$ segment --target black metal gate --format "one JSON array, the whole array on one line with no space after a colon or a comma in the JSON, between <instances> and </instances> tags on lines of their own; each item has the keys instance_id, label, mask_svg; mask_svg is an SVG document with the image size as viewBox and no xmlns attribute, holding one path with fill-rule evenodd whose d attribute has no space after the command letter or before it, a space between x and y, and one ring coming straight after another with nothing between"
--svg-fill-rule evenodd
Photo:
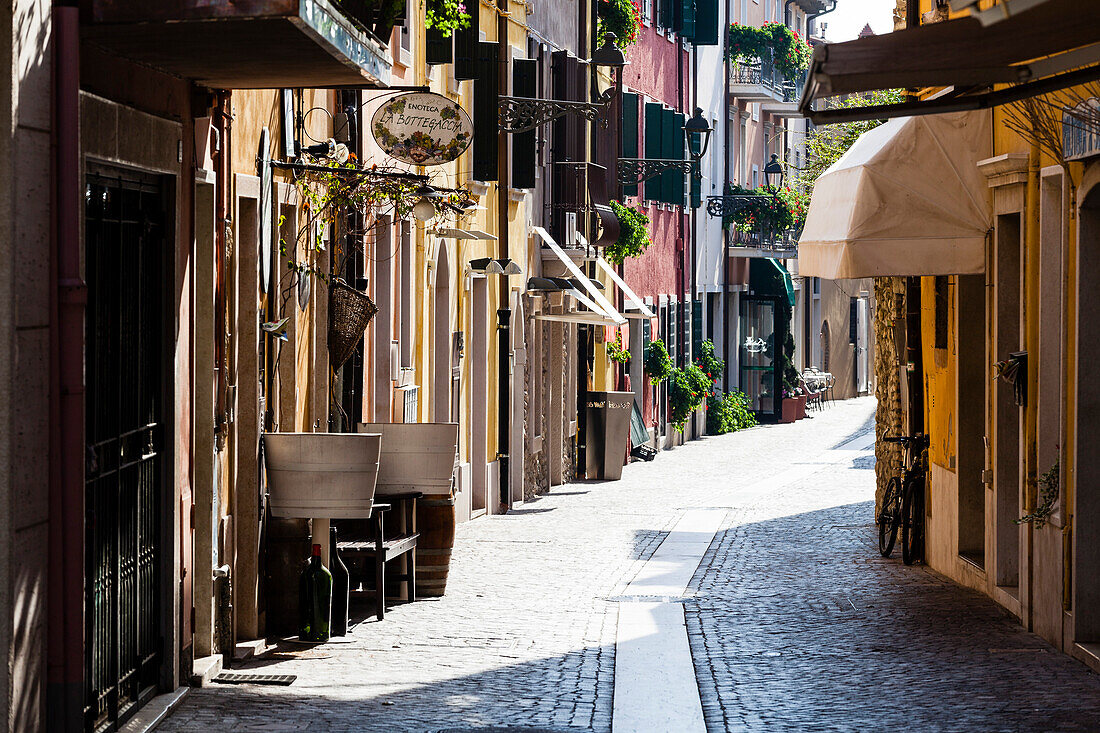
<instances>
[{"instance_id":1,"label":"black metal gate","mask_svg":"<svg viewBox=\"0 0 1100 733\"><path fill-rule=\"evenodd\" d=\"M167 247L164 194L156 178L127 173L117 175L88 175L86 189L86 268L88 287L86 334L86 432L85 615L86 625L85 720L87 730L112 731L156 692L162 645L160 602L160 512L164 479L163 387L164 383L163 292L172 287L163 265Z\"/></svg>"}]
</instances>

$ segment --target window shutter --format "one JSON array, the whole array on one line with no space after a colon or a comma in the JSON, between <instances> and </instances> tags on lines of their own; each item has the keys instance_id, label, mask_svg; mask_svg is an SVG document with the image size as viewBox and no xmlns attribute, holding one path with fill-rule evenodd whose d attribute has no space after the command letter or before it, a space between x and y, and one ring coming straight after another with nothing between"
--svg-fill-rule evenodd
<instances>
[{"instance_id":1,"label":"window shutter","mask_svg":"<svg viewBox=\"0 0 1100 733\"><path fill-rule=\"evenodd\" d=\"M659 8L657 22L658 26L671 30L674 26L674 3L679 0L658 0Z\"/></svg>"},{"instance_id":2,"label":"window shutter","mask_svg":"<svg viewBox=\"0 0 1100 733\"><path fill-rule=\"evenodd\" d=\"M477 76L474 80L474 104L473 179L481 181L498 181L498 131L499 85L497 53L497 44L493 42L480 42L478 46Z\"/></svg>"},{"instance_id":3,"label":"window shutter","mask_svg":"<svg viewBox=\"0 0 1100 733\"><path fill-rule=\"evenodd\" d=\"M471 17L467 28L455 31L453 35L455 62L455 79L460 80L468 80L475 79L478 75L478 58L480 15L480 3L476 2L466 3L466 13Z\"/></svg>"},{"instance_id":4,"label":"window shutter","mask_svg":"<svg viewBox=\"0 0 1100 733\"><path fill-rule=\"evenodd\" d=\"M696 0L678 0L680 11L680 16L677 31L683 39L693 39L696 32Z\"/></svg>"},{"instance_id":5,"label":"window shutter","mask_svg":"<svg viewBox=\"0 0 1100 733\"><path fill-rule=\"evenodd\" d=\"M696 46L705 45L719 45L719 0L695 0L695 32L693 36L693 42Z\"/></svg>"},{"instance_id":6,"label":"window shutter","mask_svg":"<svg viewBox=\"0 0 1100 733\"><path fill-rule=\"evenodd\" d=\"M676 141L677 137L676 122L678 116L675 110L669 109L662 109L662 143L661 152L657 157L664 159L676 159ZM662 180L661 189L663 196L662 201L671 204L683 203L676 198L677 189L676 182L677 176L682 175L677 171L667 170L660 175Z\"/></svg>"},{"instance_id":7,"label":"window shutter","mask_svg":"<svg viewBox=\"0 0 1100 733\"><path fill-rule=\"evenodd\" d=\"M658 103L645 103L645 158L654 159L662 157L663 133L663 113L662 106ZM663 201L663 176L657 176L646 180L645 185L645 198L654 201Z\"/></svg>"},{"instance_id":8,"label":"window shutter","mask_svg":"<svg viewBox=\"0 0 1100 733\"><path fill-rule=\"evenodd\" d=\"M703 304L701 300L697 300L692 302L692 332L693 358L697 359L701 354L701 346L703 339Z\"/></svg>"},{"instance_id":9,"label":"window shutter","mask_svg":"<svg viewBox=\"0 0 1100 733\"><path fill-rule=\"evenodd\" d=\"M668 156L676 160L685 160L685 137L683 129L686 123L686 116L682 113L675 113L674 117L673 130L673 155ZM673 190L674 194L672 203L679 206L685 206L685 174L678 170L674 170L669 173L673 179Z\"/></svg>"},{"instance_id":10,"label":"window shutter","mask_svg":"<svg viewBox=\"0 0 1100 733\"><path fill-rule=\"evenodd\" d=\"M451 63L453 59L454 34L451 36L444 37L441 32L435 29L428 29L426 32L426 44L425 48L426 62L429 65L435 65Z\"/></svg>"},{"instance_id":11,"label":"window shutter","mask_svg":"<svg viewBox=\"0 0 1100 733\"><path fill-rule=\"evenodd\" d=\"M639 95L624 92L622 96L622 141L620 157L629 158L637 158L639 143ZM622 196L638 196L638 185L622 186Z\"/></svg>"},{"instance_id":12,"label":"window shutter","mask_svg":"<svg viewBox=\"0 0 1100 733\"><path fill-rule=\"evenodd\" d=\"M534 188L536 184L535 180L536 166L536 129L526 132L514 134L512 138L512 157L511 186L515 188ZM537 60L515 59L513 63L513 96L533 98L537 96Z\"/></svg>"}]
</instances>

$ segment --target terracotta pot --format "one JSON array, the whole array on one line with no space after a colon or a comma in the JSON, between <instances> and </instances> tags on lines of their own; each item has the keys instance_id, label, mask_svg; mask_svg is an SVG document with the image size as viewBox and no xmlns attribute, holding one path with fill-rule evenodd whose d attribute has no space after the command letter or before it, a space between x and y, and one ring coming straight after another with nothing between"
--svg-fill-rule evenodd
<instances>
[{"instance_id":1,"label":"terracotta pot","mask_svg":"<svg viewBox=\"0 0 1100 733\"><path fill-rule=\"evenodd\" d=\"M807 399L807 395L799 395L796 399L798 405L797 410L797 415L796 419L802 419L806 417Z\"/></svg>"},{"instance_id":2,"label":"terracotta pot","mask_svg":"<svg viewBox=\"0 0 1100 733\"><path fill-rule=\"evenodd\" d=\"M783 398L781 401L781 410L780 423L794 423L798 418L798 402L797 398Z\"/></svg>"}]
</instances>

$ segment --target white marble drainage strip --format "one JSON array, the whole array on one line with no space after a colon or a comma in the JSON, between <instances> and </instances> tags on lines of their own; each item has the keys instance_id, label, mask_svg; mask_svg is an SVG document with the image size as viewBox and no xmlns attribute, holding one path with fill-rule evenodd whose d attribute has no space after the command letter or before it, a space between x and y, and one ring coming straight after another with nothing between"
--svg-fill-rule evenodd
<instances>
[{"instance_id":1,"label":"white marble drainage strip","mask_svg":"<svg viewBox=\"0 0 1100 733\"><path fill-rule=\"evenodd\" d=\"M612 733L705 733L706 729L685 622L682 600L692 577L719 528L728 509L689 509L620 596L616 642ZM874 445L874 433L859 436L834 449L824 451L818 461L798 464L747 486L738 492L739 501L750 502L776 490L809 477L827 466L846 462Z\"/></svg>"},{"instance_id":2,"label":"white marble drainage strip","mask_svg":"<svg viewBox=\"0 0 1100 733\"><path fill-rule=\"evenodd\" d=\"M702 707L686 629L682 603L669 601L683 598L691 579L720 526L727 509L691 509L686 512L622 594L627 600L619 605L616 646L612 728L613 733L706 732Z\"/></svg>"}]
</instances>

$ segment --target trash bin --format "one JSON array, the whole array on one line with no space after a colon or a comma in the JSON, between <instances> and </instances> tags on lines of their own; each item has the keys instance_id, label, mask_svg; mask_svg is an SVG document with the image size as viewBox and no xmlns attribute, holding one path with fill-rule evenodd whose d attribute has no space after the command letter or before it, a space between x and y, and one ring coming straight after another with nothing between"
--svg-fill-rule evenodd
<instances>
[{"instance_id":1,"label":"trash bin","mask_svg":"<svg viewBox=\"0 0 1100 733\"><path fill-rule=\"evenodd\" d=\"M589 392L585 406L586 412L586 427L585 446L586 463L585 478L590 479L619 480L630 440L630 422L634 396L633 392Z\"/></svg>"}]
</instances>

